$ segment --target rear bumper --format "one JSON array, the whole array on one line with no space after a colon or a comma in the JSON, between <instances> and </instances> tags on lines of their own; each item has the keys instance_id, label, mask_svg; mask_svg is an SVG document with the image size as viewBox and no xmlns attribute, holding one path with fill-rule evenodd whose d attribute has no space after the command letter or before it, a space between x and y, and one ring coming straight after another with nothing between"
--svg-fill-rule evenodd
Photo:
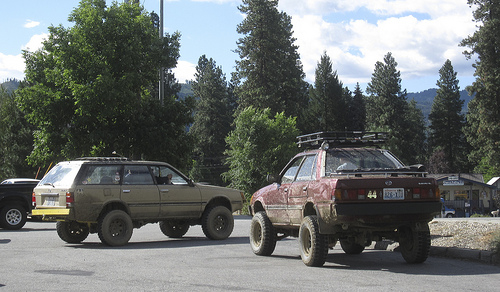
<instances>
[{"instance_id":1,"label":"rear bumper","mask_svg":"<svg viewBox=\"0 0 500 292\"><path fill-rule=\"evenodd\" d=\"M31 215L34 216L41 217L43 220L50 221L61 219L65 219L70 213L70 209L34 209L31 211Z\"/></svg>"},{"instance_id":2,"label":"rear bumper","mask_svg":"<svg viewBox=\"0 0 500 292\"><path fill-rule=\"evenodd\" d=\"M338 204L334 205L334 211L337 216L372 216L376 215L383 216L387 215L416 214L424 214L435 215L434 213L440 214L441 210L441 202L413 202L409 203L405 202L392 202L394 203L356 204Z\"/></svg>"},{"instance_id":3,"label":"rear bumper","mask_svg":"<svg viewBox=\"0 0 500 292\"><path fill-rule=\"evenodd\" d=\"M387 231L392 230L400 226L417 222L428 222L441 212L441 202L390 202L392 203L349 204L330 204L317 207L320 214L319 221L320 232L326 234L332 234L340 231L357 230Z\"/></svg>"}]
</instances>

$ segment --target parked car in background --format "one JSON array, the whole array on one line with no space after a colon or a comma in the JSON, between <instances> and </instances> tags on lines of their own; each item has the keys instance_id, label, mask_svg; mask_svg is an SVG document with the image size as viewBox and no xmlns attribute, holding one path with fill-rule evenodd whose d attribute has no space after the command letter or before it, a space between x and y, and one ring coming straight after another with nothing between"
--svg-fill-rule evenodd
<instances>
[{"instance_id":1,"label":"parked car in background","mask_svg":"<svg viewBox=\"0 0 500 292\"><path fill-rule=\"evenodd\" d=\"M40 181L39 179L23 178L10 178L12 179L7 179L1 182L0 184L36 184Z\"/></svg>"},{"instance_id":2,"label":"parked car in background","mask_svg":"<svg viewBox=\"0 0 500 292\"><path fill-rule=\"evenodd\" d=\"M103 243L110 246L118 246L127 244L132 235L133 228L139 228L145 224L159 222L160 229L167 236L175 238L182 237L192 225L201 225L204 233L208 238L217 240L226 239L233 232L234 220L232 213L243 208L244 194L237 190L221 187L197 184L169 164L162 162L129 160L125 158L89 157L58 163L42 180L34 191L33 198L36 208L32 211L33 215L42 216L44 220L57 220L56 229L60 238L69 243L79 243L86 239L89 233L97 233Z\"/></svg>"},{"instance_id":3,"label":"parked car in background","mask_svg":"<svg viewBox=\"0 0 500 292\"><path fill-rule=\"evenodd\" d=\"M441 205L438 186L435 178L429 178L421 165L406 166L390 152L375 146L385 143L386 134L371 132L321 132L298 137L298 145L309 149L293 157L279 175L268 177L271 184L255 192L250 203L250 212L253 216L250 233L250 244L254 253L258 255L269 255L273 253L277 241L289 236L298 237L301 256L304 263L309 266L323 266L328 253L328 248L333 248L338 241L346 254L358 254L374 241L389 239L399 242L401 253L407 263L422 263L427 259L430 248L430 233L428 224L441 210Z\"/></svg>"},{"instance_id":4,"label":"parked car in background","mask_svg":"<svg viewBox=\"0 0 500 292\"><path fill-rule=\"evenodd\" d=\"M446 205L444 200L445 199L441 198L442 205L441 216L443 218L451 218L456 216L456 210Z\"/></svg>"},{"instance_id":5,"label":"parked car in background","mask_svg":"<svg viewBox=\"0 0 500 292\"><path fill-rule=\"evenodd\" d=\"M6 179L0 183L0 227L3 228L13 230L21 229L25 224L32 208L32 193L39 180L26 178L14 178L10 179Z\"/></svg>"}]
</instances>

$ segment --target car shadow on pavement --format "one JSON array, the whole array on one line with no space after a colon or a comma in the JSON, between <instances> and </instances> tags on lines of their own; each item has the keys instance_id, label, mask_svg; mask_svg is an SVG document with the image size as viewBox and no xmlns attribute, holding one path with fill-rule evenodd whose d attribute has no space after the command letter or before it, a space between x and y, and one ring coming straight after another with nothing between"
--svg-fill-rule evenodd
<instances>
[{"instance_id":1,"label":"car shadow on pavement","mask_svg":"<svg viewBox=\"0 0 500 292\"><path fill-rule=\"evenodd\" d=\"M98 242L83 242L80 244L67 244L64 246L79 249L120 249L124 250L131 249L157 249L166 248L170 249L175 248L200 247L205 246L228 245L236 245L249 244L249 239L247 236L237 237L230 237L224 240L211 240L205 237L191 237L187 236L177 239L167 239L159 241L141 241L137 242L131 241L127 245L115 247L111 247Z\"/></svg>"},{"instance_id":2,"label":"car shadow on pavement","mask_svg":"<svg viewBox=\"0 0 500 292\"><path fill-rule=\"evenodd\" d=\"M52 232L56 230L56 228L55 227L51 228L29 228L23 227L23 228L18 230L14 230L0 229L0 233L4 232L8 232L25 233L31 232L46 231L52 231Z\"/></svg>"},{"instance_id":3,"label":"car shadow on pavement","mask_svg":"<svg viewBox=\"0 0 500 292\"><path fill-rule=\"evenodd\" d=\"M450 259L440 259L429 257L424 263L418 264L410 264L406 263L399 252L389 251L378 251L370 250L358 255L349 255L341 252L335 253L330 253L327 258L324 267L329 269L364 270L386 271L394 273L399 273L417 275L435 275L448 276L471 275L498 274L500 271L497 267L472 262Z\"/></svg>"}]
</instances>

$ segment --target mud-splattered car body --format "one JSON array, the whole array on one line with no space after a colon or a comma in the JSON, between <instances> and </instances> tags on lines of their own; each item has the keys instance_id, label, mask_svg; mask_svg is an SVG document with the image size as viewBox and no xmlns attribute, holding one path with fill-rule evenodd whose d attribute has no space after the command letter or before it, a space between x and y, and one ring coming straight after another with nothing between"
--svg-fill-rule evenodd
<instances>
[{"instance_id":1,"label":"mud-splattered car body","mask_svg":"<svg viewBox=\"0 0 500 292\"><path fill-rule=\"evenodd\" d=\"M288 236L299 237L303 261L307 264L315 266L322 265L325 261L328 246L333 247L339 240L346 253L359 253L373 241L387 239L399 241L403 248L411 250L403 252L404 259L411 263L422 262L427 258L430 242L427 223L442 210L437 182L432 178L428 178L420 165L407 167L388 151L372 147L384 141L382 133L343 133L340 140L339 133L323 132L299 137L305 139L305 143L322 146L298 154L289 162L278 176L269 178L272 183L253 194L249 210L254 216L251 234L251 243L255 253L263 255L273 253L275 241ZM363 147L370 144L371 148ZM414 244L421 246L417 249Z\"/></svg>"}]
</instances>

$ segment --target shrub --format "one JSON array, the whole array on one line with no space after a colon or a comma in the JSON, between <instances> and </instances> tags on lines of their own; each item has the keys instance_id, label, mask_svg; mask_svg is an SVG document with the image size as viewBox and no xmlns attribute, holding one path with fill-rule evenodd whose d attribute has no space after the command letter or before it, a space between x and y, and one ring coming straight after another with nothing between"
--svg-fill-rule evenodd
<instances>
[{"instance_id":1,"label":"shrub","mask_svg":"<svg viewBox=\"0 0 500 292\"><path fill-rule=\"evenodd\" d=\"M500 255L500 230L498 230L493 233L493 237L490 243L490 247L492 251L498 255Z\"/></svg>"}]
</instances>

